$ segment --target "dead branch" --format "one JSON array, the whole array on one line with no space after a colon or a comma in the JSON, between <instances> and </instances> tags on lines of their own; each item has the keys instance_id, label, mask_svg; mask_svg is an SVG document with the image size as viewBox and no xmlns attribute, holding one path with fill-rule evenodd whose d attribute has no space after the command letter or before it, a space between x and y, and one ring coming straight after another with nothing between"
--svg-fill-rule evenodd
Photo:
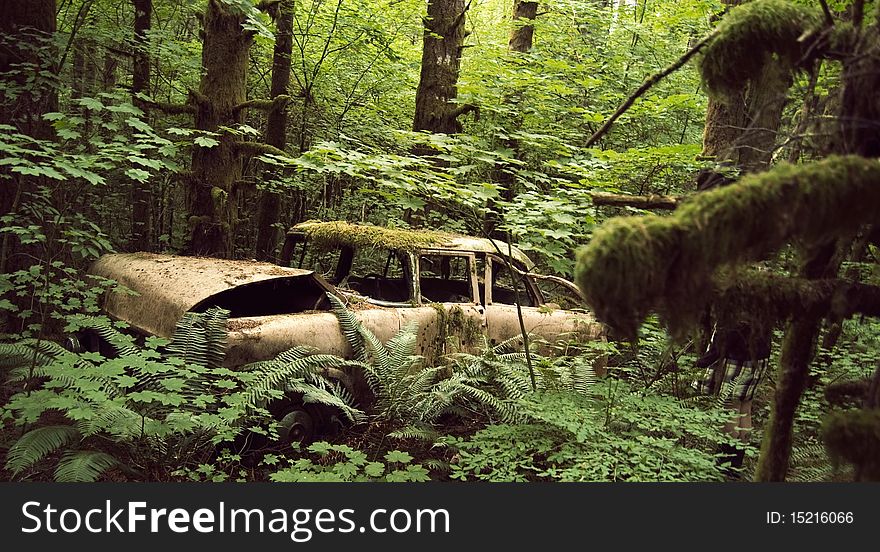
<instances>
[{"instance_id":1,"label":"dead branch","mask_svg":"<svg viewBox=\"0 0 880 552\"><path fill-rule=\"evenodd\" d=\"M640 209L669 210L673 210L677 208L682 198L670 196L655 195L655 194L639 196L640 195L628 195L603 192L591 192L590 196L594 205L599 206L628 207L632 207Z\"/></svg>"},{"instance_id":2,"label":"dead branch","mask_svg":"<svg viewBox=\"0 0 880 552\"><path fill-rule=\"evenodd\" d=\"M647 78L644 82L617 110L590 138L584 147L591 147L608 132L617 119L625 113L635 102L640 97L648 91L648 90L667 76L680 68L686 63L707 44L718 35L717 28L700 41L675 62L663 70Z\"/></svg>"}]
</instances>

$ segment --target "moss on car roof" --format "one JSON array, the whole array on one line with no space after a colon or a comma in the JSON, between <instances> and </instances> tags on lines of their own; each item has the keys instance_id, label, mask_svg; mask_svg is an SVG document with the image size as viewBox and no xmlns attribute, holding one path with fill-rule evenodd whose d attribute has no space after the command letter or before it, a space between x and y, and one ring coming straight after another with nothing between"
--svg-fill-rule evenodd
<instances>
[{"instance_id":1,"label":"moss on car roof","mask_svg":"<svg viewBox=\"0 0 880 552\"><path fill-rule=\"evenodd\" d=\"M506 242L431 230L419 229L403 229L351 223L343 221L308 221L296 225L290 229L289 234L304 234L311 244L320 248L329 249L345 246L356 248L379 248L411 252L433 248L492 253L497 254L499 250L507 257L509 250ZM514 247L510 249L513 259L530 269L533 265L532 261L520 250Z\"/></svg>"},{"instance_id":2,"label":"moss on car roof","mask_svg":"<svg viewBox=\"0 0 880 552\"><path fill-rule=\"evenodd\" d=\"M385 248L397 250L414 251L427 247L442 247L451 242L452 234L429 230L414 230L355 224L342 221L308 221L295 225L289 233L300 233L306 235L311 243L320 247L331 248L342 246L380 248Z\"/></svg>"}]
</instances>

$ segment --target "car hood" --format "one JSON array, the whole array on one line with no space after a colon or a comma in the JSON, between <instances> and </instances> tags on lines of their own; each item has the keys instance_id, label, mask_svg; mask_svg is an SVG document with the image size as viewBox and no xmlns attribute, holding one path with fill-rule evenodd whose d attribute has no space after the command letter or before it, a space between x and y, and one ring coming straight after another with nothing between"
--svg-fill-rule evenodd
<instances>
[{"instance_id":1,"label":"car hood","mask_svg":"<svg viewBox=\"0 0 880 552\"><path fill-rule=\"evenodd\" d=\"M236 292L250 295L244 300L253 312L256 298L263 297L267 306L277 306L278 298L268 286L287 285L303 290L310 289L315 298L314 304L325 298L324 293L336 291L328 283L311 271L282 267L270 263L198 257L189 257L146 253L106 254L91 265L90 274L116 280L124 288L109 292L104 304L105 311L114 318L124 321L145 333L167 337L172 334L178 321L186 311L203 309L213 305L229 308ZM290 312L301 312L309 309L291 305ZM260 286L265 287L266 291L260 294Z\"/></svg>"}]
</instances>

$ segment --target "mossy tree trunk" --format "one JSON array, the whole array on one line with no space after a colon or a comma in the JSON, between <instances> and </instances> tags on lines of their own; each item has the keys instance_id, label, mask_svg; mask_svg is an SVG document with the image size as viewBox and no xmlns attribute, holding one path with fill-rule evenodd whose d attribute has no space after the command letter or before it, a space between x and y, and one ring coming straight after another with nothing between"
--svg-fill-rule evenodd
<instances>
[{"instance_id":1,"label":"mossy tree trunk","mask_svg":"<svg viewBox=\"0 0 880 552\"><path fill-rule=\"evenodd\" d=\"M514 55L527 53L532 49L534 36L534 21L537 15L537 2L518 0L514 0L512 19L514 25L510 35L508 50ZM501 198L508 202L513 200L516 194L516 178L510 167L497 166L493 171L492 180L499 184ZM496 234L496 227L499 221L499 215L496 202L489 200L483 225L485 235L501 239L504 237ZM522 127L523 118L519 109L508 124L507 133L516 132ZM515 138L507 138L504 142L505 148L511 150L516 158L520 158L521 154L519 141ZM522 90L517 90L503 99L505 103L518 105L522 100Z\"/></svg>"},{"instance_id":2,"label":"mossy tree trunk","mask_svg":"<svg viewBox=\"0 0 880 552\"><path fill-rule=\"evenodd\" d=\"M213 138L220 142L212 147L193 146L192 173L185 197L190 233L185 253L225 257L232 257L234 229L237 216L233 185L242 177L242 159L233 135L221 131L221 126L234 128L242 122L242 105L246 96L246 79L252 34L243 30L244 16L242 12L217 0L209 0L203 19L204 33L202 56L203 73L196 101L195 125L197 129L218 134Z\"/></svg>"},{"instance_id":3,"label":"mossy tree trunk","mask_svg":"<svg viewBox=\"0 0 880 552\"><path fill-rule=\"evenodd\" d=\"M424 20L423 46L420 79L416 95L416 103L413 128L416 131L427 131L434 133L455 134L461 132L462 127L457 118L461 113L454 101L457 96L457 85L465 34L465 15L467 8L464 0L429 0L427 8L427 16Z\"/></svg>"},{"instance_id":4,"label":"mossy tree trunk","mask_svg":"<svg viewBox=\"0 0 880 552\"><path fill-rule=\"evenodd\" d=\"M276 19L277 26L273 58L272 78L270 95L274 99L286 95L290 83L293 23L295 4L294 0L281 0ZM278 242L278 232L276 226L279 220L282 195L274 191L264 190L260 197L257 226L256 257L261 260L271 260ZM282 150L286 147L287 115L287 102L275 102L268 112L265 142L270 145Z\"/></svg>"},{"instance_id":5,"label":"mossy tree trunk","mask_svg":"<svg viewBox=\"0 0 880 552\"><path fill-rule=\"evenodd\" d=\"M732 97L723 100L710 97L708 105L703 140L703 157L714 159L720 165L726 165L748 172L760 172L769 166L773 153L788 89L793 85L789 68L775 63L768 63L757 78ZM745 3L750 0L724 0L725 6L734 7ZM709 182L720 182L713 178Z\"/></svg>"},{"instance_id":6,"label":"mossy tree trunk","mask_svg":"<svg viewBox=\"0 0 880 552\"><path fill-rule=\"evenodd\" d=\"M789 466L795 410L805 390L822 320L822 316L805 316L789 325L783 342L778 381L774 396L769 426L766 430L756 477L758 481L784 481ZM880 57L877 53L880 40L877 26L871 26L861 35L854 49L844 60L843 89L841 97L840 132L835 148L838 153L854 154L869 158L880 156L880 109L875 92L880 84ZM803 271L804 277L811 279L834 277L840 269L840 247L834 242L808 258Z\"/></svg>"},{"instance_id":7,"label":"mossy tree trunk","mask_svg":"<svg viewBox=\"0 0 880 552\"><path fill-rule=\"evenodd\" d=\"M759 460L754 480L765 482L780 482L785 480L789 468L793 437L794 418L803 393L806 389L823 315L820 311L807 313L788 323L786 327L780 356L777 381L769 420L764 432ZM807 254L809 259L805 264L801 275L806 279L831 278L838 272L840 261L837 252L837 241L832 241Z\"/></svg>"},{"instance_id":8,"label":"mossy tree trunk","mask_svg":"<svg viewBox=\"0 0 880 552\"><path fill-rule=\"evenodd\" d=\"M144 112L145 118L149 118L149 107L145 102L138 100L138 94L150 95L150 88L151 62L149 52L149 39L148 34L151 28L152 6L152 0L132 0L134 11L134 31L132 85L133 104L139 106ZM130 248L135 251L147 251L151 249L152 241L152 186L148 179L145 183L135 182L132 192L132 220Z\"/></svg>"}]
</instances>

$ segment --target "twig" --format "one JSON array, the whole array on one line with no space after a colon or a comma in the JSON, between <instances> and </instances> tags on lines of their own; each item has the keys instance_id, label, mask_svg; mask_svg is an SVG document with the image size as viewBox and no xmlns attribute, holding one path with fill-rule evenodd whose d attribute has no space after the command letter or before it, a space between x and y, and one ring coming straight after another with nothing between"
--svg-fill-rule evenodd
<instances>
[{"instance_id":1,"label":"twig","mask_svg":"<svg viewBox=\"0 0 880 552\"><path fill-rule=\"evenodd\" d=\"M829 8L826 0L820 0L820 2L827 24L829 27L834 25L833 17Z\"/></svg>"}]
</instances>

